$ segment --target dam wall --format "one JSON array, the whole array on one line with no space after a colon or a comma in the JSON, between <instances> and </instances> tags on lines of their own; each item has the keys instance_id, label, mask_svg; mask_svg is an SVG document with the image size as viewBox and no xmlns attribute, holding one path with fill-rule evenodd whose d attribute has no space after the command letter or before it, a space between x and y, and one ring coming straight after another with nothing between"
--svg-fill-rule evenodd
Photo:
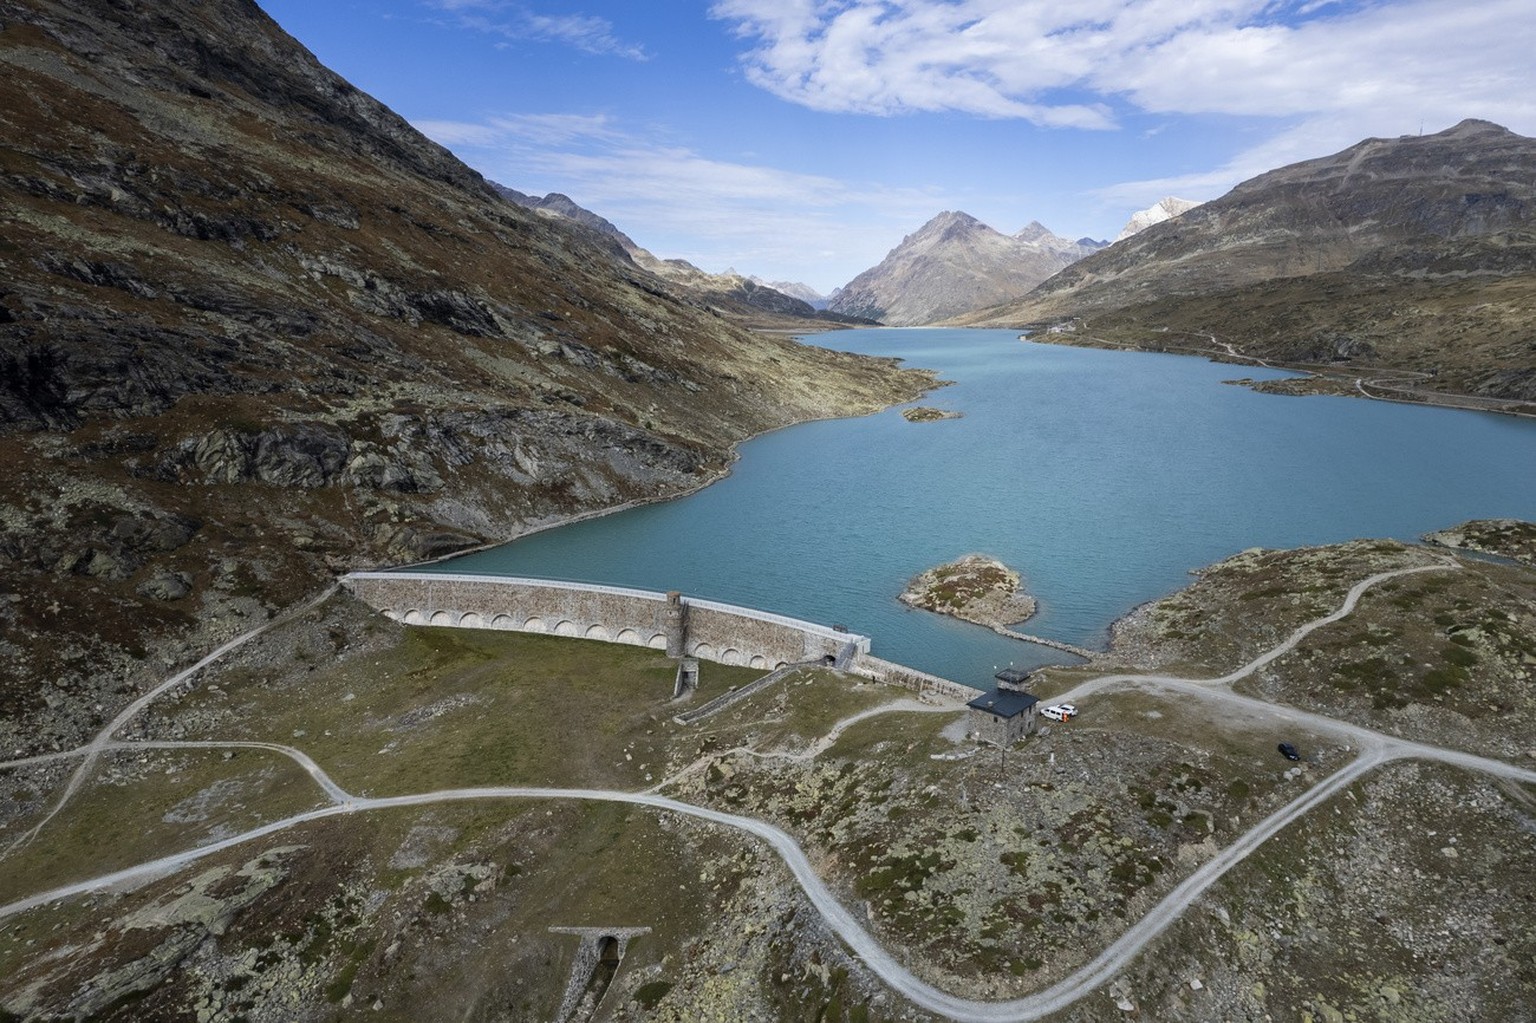
<instances>
[{"instance_id":1,"label":"dam wall","mask_svg":"<svg viewBox=\"0 0 1536 1023\"><path fill-rule=\"evenodd\" d=\"M749 608L652 591L545 579L412 571L408 572L357 572L344 576L341 583L361 600L402 624L517 631L583 638L648 647L675 657L687 656L724 664L771 669L794 663L850 664L869 653L870 638L837 629Z\"/></svg>"}]
</instances>

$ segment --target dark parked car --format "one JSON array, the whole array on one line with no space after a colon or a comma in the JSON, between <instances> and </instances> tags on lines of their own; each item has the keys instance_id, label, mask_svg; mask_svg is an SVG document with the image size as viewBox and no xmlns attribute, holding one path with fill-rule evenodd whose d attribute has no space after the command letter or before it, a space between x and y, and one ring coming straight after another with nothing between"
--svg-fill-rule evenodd
<instances>
[{"instance_id":1,"label":"dark parked car","mask_svg":"<svg viewBox=\"0 0 1536 1023\"><path fill-rule=\"evenodd\" d=\"M1278 744L1278 750L1287 760L1296 761L1300 759L1299 755L1294 745L1284 742Z\"/></svg>"}]
</instances>

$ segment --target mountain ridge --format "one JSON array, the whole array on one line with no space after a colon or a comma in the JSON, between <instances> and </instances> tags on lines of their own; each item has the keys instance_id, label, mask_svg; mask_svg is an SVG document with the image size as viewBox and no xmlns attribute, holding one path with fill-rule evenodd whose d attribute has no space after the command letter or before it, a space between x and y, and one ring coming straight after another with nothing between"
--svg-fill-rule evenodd
<instances>
[{"instance_id":1,"label":"mountain ridge","mask_svg":"<svg viewBox=\"0 0 1536 1023\"><path fill-rule=\"evenodd\" d=\"M1159 345L1155 332L1218 335L1243 356L1298 363L1346 363L1413 372L1430 388L1498 399L1536 400L1536 356L1527 344L1536 298L1536 141L1484 120L1469 119L1434 135L1364 140L1339 152L1263 173L1176 218L1155 225L1064 269L1020 300L962 318L967 325L1002 326L1083 321L1118 343Z\"/></svg>"},{"instance_id":2,"label":"mountain ridge","mask_svg":"<svg viewBox=\"0 0 1536 1023\"><path fill-rule=\"evenodd\" d=\"M641 246L604 217L575 203L570 197L556 192L538 198L500 184L492 185L500 194L525 207L566 219L590 232L624 259L679 288L698 301L715 307L750 328L776 330L822 330L869 324L873 321L827 311L825 300L818 304L752 275L743 275L731 269L721 273L708 273L684 259L662 259ZM811 290L802 285L789 285L795 289Z\"/></svg>"},{"instance_id":3,"label":"mountain ridge","mask_svg":"<svg viewBox=\"0 0 1536 1023\"><path fill-rule=\"evenodd\" d=\"M1019 296L1066 265L1096 249L1099 243L1074 242L1057 236L1035 221L1012 236L1005 235L963 211L942 211L905 238L880 263L853 278L827 307L837 312L866 317L899 327L933 323Z\"/></svg>"}]
</instances>

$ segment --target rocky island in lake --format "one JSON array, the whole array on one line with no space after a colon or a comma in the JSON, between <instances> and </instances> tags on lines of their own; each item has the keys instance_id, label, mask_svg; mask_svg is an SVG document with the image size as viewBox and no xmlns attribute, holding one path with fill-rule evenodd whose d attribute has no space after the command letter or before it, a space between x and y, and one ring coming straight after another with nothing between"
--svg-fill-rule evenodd
<instances>
[{"instance_id":1,"label":"rocky island in lake","mask_svg":"<svg viewBox=\"0 0 1536 1023\"><path fill-rule=\"evenodd\" d=\"M1024 621L1033 616L1036 610L1036 600L1021 590L1021 574L996 560L980 554L969 554L957 560L926 571L911 580L899 599L909 606L952 616L996 629Z\"/></svg>"},{"instance_id":2,"label":"rocky island in lake","mask_svg":"<svg viewBox=\"0 0 1536 1023\"><path fill-rule=\"evenodd\" d=\"M929 422L962 418L964 413L925 406L918 406L903 409L901 415L909 422Z\"/></svg>"}]
</instances>

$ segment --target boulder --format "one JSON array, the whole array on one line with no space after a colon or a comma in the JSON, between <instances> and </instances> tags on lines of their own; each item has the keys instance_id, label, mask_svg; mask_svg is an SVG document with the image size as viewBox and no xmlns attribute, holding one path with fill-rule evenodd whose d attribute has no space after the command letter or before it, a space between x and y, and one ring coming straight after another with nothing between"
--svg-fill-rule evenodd
<instances>
[{"instance_id":1,"label":"boulder","mask_svg":"<svg viewBox=\"0 0 1536 1023\"><path fill-rule=\"evenodd\" d=\"M192 579L187 573L158 569L135 587L135 591L142 596L164 601L180 600L192 592Z\"/></svg>"}]
</instances>

